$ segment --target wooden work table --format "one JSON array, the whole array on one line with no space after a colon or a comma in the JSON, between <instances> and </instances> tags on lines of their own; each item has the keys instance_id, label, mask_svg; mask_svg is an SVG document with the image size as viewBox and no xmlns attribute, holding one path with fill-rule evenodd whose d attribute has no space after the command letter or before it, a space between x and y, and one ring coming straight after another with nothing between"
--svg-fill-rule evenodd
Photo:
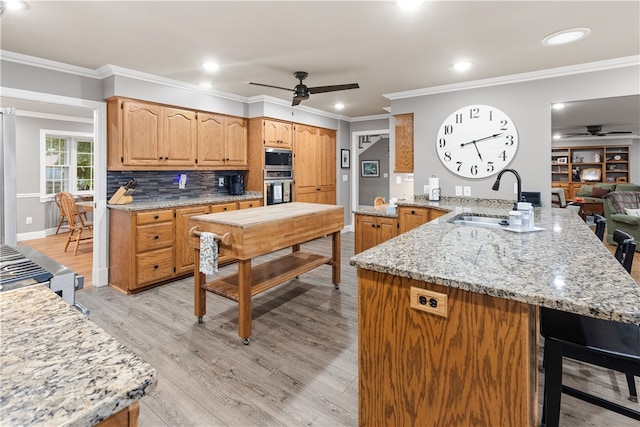
<instances>
[{"instance_id":1,"label":"wooden work table","mask_svg":"<svg viewBox=\"0 0 640 427\"><path fill-rule=\"evenodd\" d=\"M195 260L200 259L200 232L205 231L215 233L218 241L218 253L238 260L238 273L207 282L204 274L199 271L198 261L194 267L194 312L200 323L206 311L206 290L238 302L239 308L239 335L247 345L251 334L251 297L292 279L323 264L332 265L332 282L337 290L340 280L340 233L344 223L343 206L295 202L285 204L266 206L244 211L225 212L191 217L189 221L191 227L190 236L191 245L195 252ZM300 251L300 244L331 234L332 236L332 256L326 256ZM282 249L292 247L292 253L259 265L252 269L251 262L252 258Z\"/></svg>"}]
</instances>

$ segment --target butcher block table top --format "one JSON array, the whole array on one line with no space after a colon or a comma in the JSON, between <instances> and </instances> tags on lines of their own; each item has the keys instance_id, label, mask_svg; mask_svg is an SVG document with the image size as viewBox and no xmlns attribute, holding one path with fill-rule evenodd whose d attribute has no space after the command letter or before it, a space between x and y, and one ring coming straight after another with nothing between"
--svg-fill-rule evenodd
<instances>
[{"instance_id":1,"label":"butcher block table top","mask_svg":"<svg viewBox=\"0 0 640 427\"><path fill-rule=\"evenodd\" d=\"M343 206L297 202L282 204L265 206L250 209L194 216L190 218L190 225L197 227L197 231L206 231L221 235L231 233L230 245L220 244L220 253L241 260L248 259L320 237L341 230L344 225ZM192 240L193 247L199 245L199 239Z\"/></svg>"}]
</instances>

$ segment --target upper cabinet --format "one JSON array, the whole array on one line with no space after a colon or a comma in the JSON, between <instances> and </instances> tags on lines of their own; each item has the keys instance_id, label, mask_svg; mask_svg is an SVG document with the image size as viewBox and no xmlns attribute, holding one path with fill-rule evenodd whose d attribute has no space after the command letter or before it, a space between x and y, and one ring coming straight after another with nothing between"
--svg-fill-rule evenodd
<instances>
[{"instance_id":1,"label":"upper cabinet","mask_svg":"<svg viewBox=\"0 0 640 427\"><path fill-rule=\"evenodd\" d=\"M294 125L294 161L293 165L294 175L294 201L329 204L336 204L336 132L332 130L302 125Z\"/></svg>"},{"instance_id":2,"label":"upper cabinet","mask_svg":"<svg viewBox=\"0 0 640 427\"><path fill-rule=\"evenodd\" d=\"M414 173L414 136L413 113L408 113L406 114L394 115L395 125L395 164L394 173Z\"/></svg>"},{"instance_id":3,"label":"upper cabinet","mask_svg":"<svg viewBox=\"0 0 640 427\"><path fill-rule=\"evenodd\" d=\"M284 148L291 149L293 144L293 124L288 122L283 122L267 119L263 119L263 142L265 147Z\"/></svg>"},{"instance_id":4,"label":"upper cabinet","mask_svg":"<svg viewBox=\"0 0 640 427\"><path fill-rule=\"evenodd\" d=\"M107 166L109 170L156 169L167 169L171 168L192 169L207 167L214 169L242 169L247 167L247 144L248 132L247 119L200 112L122 98L110 98L108 102L108 162Z\"/></svg>"}]
</instances>

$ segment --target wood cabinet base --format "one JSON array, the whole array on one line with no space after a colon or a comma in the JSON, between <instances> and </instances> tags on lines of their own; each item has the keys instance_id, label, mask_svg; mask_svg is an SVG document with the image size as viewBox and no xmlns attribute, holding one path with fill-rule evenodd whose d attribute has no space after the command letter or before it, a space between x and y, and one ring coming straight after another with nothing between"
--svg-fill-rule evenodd
<instances>
[{"instance_id":1,"label":"wood cabinet base","mask_svg":"<svg viewBox=\"0 0 640 427\"><path fill-rule=\"evenodd\" d=\"M358 269L358 327L359 425L364 426L537 426L537 326L535 308L523 303L366 270ZM412 287L447 295L447 318L410 307Z\"/></svg>"},{"instance_id":2,"label":"wood cabinet base","mask_svg":"<svg viewBox=\"0 0 640 427\"><path fill-rule=\"evenodd\" d=\"M96 423L96 427L138 427L139 407L139 403L136 401L129 406L114 414L97 424Z\"/></svg>"}]
</instances>

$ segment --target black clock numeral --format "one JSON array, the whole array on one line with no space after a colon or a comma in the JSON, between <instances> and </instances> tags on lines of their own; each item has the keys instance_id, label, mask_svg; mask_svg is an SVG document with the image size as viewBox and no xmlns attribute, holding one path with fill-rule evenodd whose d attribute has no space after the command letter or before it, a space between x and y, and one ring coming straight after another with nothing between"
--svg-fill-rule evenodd
<instances>
[{"instance_id":1,"label":"black clock numeral","mask_svg":"<svg viewBox=\"0 0 640 427\"><path fill-rule=\"evenodd\" d=\"M453 133L454 127L453 129L453 125L445 125L444 128L444 133L445 135L449 135Z\"/></svg>"},{"instance_id":2,"label":"black clock numeral","mask_svg":"<svg viewBox=\"0 0 640 427\"><path fill-rule=\"evenodd\" d=\"M480 112L479 108L475 107L471 108L469 109L470 119L475 119L480 117Z\"/></svg>"},{"instance_id":3,"label":"black clock numeral","mask_svg":"<svg viewBox=\"0 0 640 427\"><path fill-rule=\"evenodd\" d=\"M451 153L447 151L447 152L444 153L444 160L448 162L452 160L451 155Z\"/></svg>"},{"instance_id":4,"label":"black clock numeral","mask_svg":"<svg viewBox=\"0 0 640 427\"><path fill-rule=\"evenodd\" d=\"M505 142L505 145L509 146L513 146L514 144L514 139L513 135L508 135L506 136L507 142Z\"/></svg>"},{"instance_id":5,"label":"black clock numeral","mask_svg":"<svg viewBox=\"0 0 640 427\"><path fill-rule=\"evenodd\" d=\"M477 175L478 171L478 166L476 165L472 165L470 169L471 175Z\"/></svg>"},{"instance_id":6,"label":"black clock numeral","mask_svg":"<svg viewBox=\"0 0 640 427\"><path fill-rule=\"evenodd\" d=\"M500 121L501 125L500 130L505 131L509 130L508 129L508 121L504 119Z\"/></svg>"},{"instance_id":7,"label":"black clock numeral","mask_svg":"<svg viewBox=\"0 0 640 427\"><path fill-rule=\"evenodd\" d=\"M444 148L446 146L446 142L445 138L440 138L438 141L438 147L440 148Z\"/></svg>"},{"instance_id":8,"label":"black clock numeral","mask_svg":"<svg viewBox=\"0 0 640 427\"><path fill-rule=\"evenodd\" d=\"M506 151L505 149L504 151L502 151L498 157L502 159L504 161L506 161L507 158Z\"/></svg>"},{"instance_id":9,"label":"black clock numeral","mask_svg":"<svg viewBox=\"0 0 640 427\"><path fill-rule=\"evenodd\" d=\"M455 169L459 172L461 168L462 164L462 162L458 161L456 162L457 166L457 169Z\"/></svg>"},{"instance_id":10,"label":"black clock numeral","mask_svg":"<svg viewBox=\"0 0 640 427\"><path fill-rule=\"evenodd\" d=\"M487 172L490 173L494 171L495 170L494 166L494 162L490 161L488 162L487 163Z\"/></svg>"},{"instance_id":11,"label":"black clock numeral","mask_svg":"<svg viewBox=\"0 0 640 427\"><path fill-rule=\"evenodd\" d=\"M456 118L455 120L456 124L461 124L463 121L463 117L462 113L458 113L456 114Z\"/></svg>"},{"instance_id":12,"label":"black clock numeral","mask_svg":"<svg viewBox=\"0 0 640 427\"><path fill-rule=\"evenodd\" d=\"M489 113L489 121L493 121L493 110L490 110Z\"/></svg>"}]
</instances>

